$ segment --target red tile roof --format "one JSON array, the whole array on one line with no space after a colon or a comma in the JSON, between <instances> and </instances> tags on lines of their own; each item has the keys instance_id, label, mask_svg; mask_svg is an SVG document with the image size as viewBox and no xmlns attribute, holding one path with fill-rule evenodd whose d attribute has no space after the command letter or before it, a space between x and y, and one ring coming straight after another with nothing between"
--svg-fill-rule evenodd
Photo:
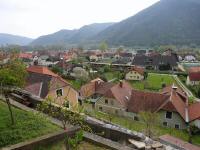
<instances>
[{"instance_id":1,"label":"red tile roof","mask_svg":"<svg viewBox=\"0 0 200 150\"><path fill-rule=\"evenodd\" d=\"M128 100L129 102L131 96L132 88L126 81L121 81L121 82L117 84L110 88L111 89L107 91L104 95L104 96L109 98L113 98L119 102L122 106L127 107L128 103Z\"/></svg>"},{"instance_id":2,"label":"red tile roof","mask_svg":"<svg viewBox=\"0 0 200 150\"><path fill-rule=\"evenodd\" d=\"M163 109L169 111L173 111L178 112L183 119L187 122L189 121L188 110L188 99L186 95L185 97L185 93L179 88L174 86L176 85L174 85L166 87L162 90L161 94L169 95L170 96L168 100L167 102L166 100L166 103L162 105L160 109Z\"/></svg>"},{"instance_id":3,"label":"red tile roof","mask_svg":"<svg viewBox=\"0 0 200 150\"><path fill-rule=\"evenodd\" d=\"M196 72L200 72L200 67L196 66L197 67L190 67L189 72L193 73Z\"/></svg>"},{"instance_id":4,"label":"red tile roof","mask_svg":"<svg viewBox=\"0 0 200 150\"><path fill-rule=\"evenodd\" d=\"M47 67L39 66L31 66L28 68L27 69L28 72L32 72L40 74L43 74L51 76L58 77L58 75L49 70Z\"/></svg>"},{"instance_id":5,"label":"red tile roof","mask_svg":"<svg viewBox=\"0 0 200 150\"><path fill-rule=\"evenodd\" d=\"M189 115L190 121L193 121L197 119L200 119L200 102L196 102L196 103L190 105L189 108Z\"/></svg>"},{"instance_id":6,"label":"red tile roof","mask_svg":"<svg viewBox=\"0 0 200 150\"><path fill-rule=\"evenodd\" d=\"M200 67L191 67L189 70L189 77L191 81L200 81Z\"/></svg>"},{"instance_id":7,"label":"red tile roof","mask_svg":"<svg viewBox=\"0 0 200 150\"><path fill-rule=\"evenodd\" d=\"M81 96L86 97L88 97L96 93L99 94L103 95L104 94L109 90L110 90L110 89L114 84L110 82L105 82L99 78L98 78L96 79L95 79L86 84L81 87L80 92Z\"/></svg>"},{"instance_id":8,"label":"red tile roof","mask_svg":"<svg viewBox=\"0 0 200 150\"><path fill-rule=\"evenodd\" d=\"M132 95L128 104L128 111L136 113L138 113L142 111L146 111L155 112L159 109L162 104L164 103L169 99L169 95L160 94L160 93L147 92L135 90L132 90Z\"/></svg>"},{"instance_id":9,"label":"red tile roof","mask_svg":"<svg viewBox=\"0 0 200 150\"><path fill-rule=\"evenodd\" d=\"M137 72L141 75L144 75L144 68L136 66L135 65L132 69L132 70Z\"/></svg>"},{"instance_id":10,"label":"red tile roof","mask_svg":"<svg viewBox=\"0 0 200 150\"><path fill-rule=\"evenodd\" d=\"M168 135L164 135L159 137L160 140L165 142L166 144L166 142L177 147L178 147L178 149L193 150L200 150L200 147L196 146L182 140L172 136Z\"/></svg>"},{"instance_id":11,"label":"red tile roof","mask_svg":"<svg viewBox=\"0 0 200 150\"><path fill-rule=\"evenodd\" d=\"M33 58L33 55L30 53L20 53L19 56L19 58L25 58L29 59Z\"/></svg>"},{"instance_id":12,"label":"red tile roof","mask_svg":"<svg viewBox=\"0 0 200 150\"><path fill-rule=\"evenodd\" d=\"M193 73L189 73L190 82L191 81L200 81L200 72L191 72Z\"/></svg>"}]
</instances>

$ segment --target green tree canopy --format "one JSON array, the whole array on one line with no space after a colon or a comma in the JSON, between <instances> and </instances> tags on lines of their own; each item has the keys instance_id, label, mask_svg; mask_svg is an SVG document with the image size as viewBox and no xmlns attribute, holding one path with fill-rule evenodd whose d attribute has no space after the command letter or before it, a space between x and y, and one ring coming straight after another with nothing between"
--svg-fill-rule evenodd
<instances>
[{"instance_id":1,"label":"green tree canopy","mask_svg":"<svg viewBox=\"0 0 200 150\"><path fill-rule=\"evenodd\" d=\"M25 66L22 61L15 59L16 60L11 60L5 65L0 69L0 85L3 86L12 86L23 87L25 83L25 79L27 75L26 67Z\"/></svg>"},{"instance_id":2,"label":"green tree canopy","mask_svg":"<svg viewBox=\"0 0 200 150\"><path fill-rule=\"evenodd\" d=\"M108 46L106 42L104 41L100 43L99 49L104 52L108 49Z\"/></svg>"}]
</instances>

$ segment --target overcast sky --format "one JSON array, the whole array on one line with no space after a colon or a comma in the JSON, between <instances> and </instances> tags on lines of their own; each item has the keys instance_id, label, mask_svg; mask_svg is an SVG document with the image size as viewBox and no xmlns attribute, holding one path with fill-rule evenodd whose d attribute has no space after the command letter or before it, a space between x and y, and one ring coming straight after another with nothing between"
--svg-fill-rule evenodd
<instances>
[{"instance_id":1,"label":"overcast sky","mask_svg":"<svg viewBox=\"0 0 200 150\"><path fill-rule=\"evenodd\" d=\"M39 36L55 32L62 29L69 29L80 28L81 26L93 23L114 22L120 21L135 14L141 10L153 4L160 0L0 0L0 33L7 33L35 38Z\"/></svg>"}]
</instances>

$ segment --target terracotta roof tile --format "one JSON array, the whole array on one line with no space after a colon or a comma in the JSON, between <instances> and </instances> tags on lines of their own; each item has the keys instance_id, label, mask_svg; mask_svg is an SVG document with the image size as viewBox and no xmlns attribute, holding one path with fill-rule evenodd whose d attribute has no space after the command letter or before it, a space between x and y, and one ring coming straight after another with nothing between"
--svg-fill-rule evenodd
<instances>
[{"instance_id":1,"label":"terracotta roof tile","mask_svg":"<svg viewBox=\"0 0 200 150\"><path fill-rule=\"evenodd\" d=\"M188 99L184 92L179 88L174 86L174 85L166 87L162 90L161 94L169 95L170 97L168 101L165 105L164 105L159 109L163 109L165 110L178 112L183 119L187 122L189 121L188 118L190 116L186 115L189 113L187 113L188 109Z\"/></svg>"},{"instance_id":2,"label":"terracotta roof tile","mask_svg":"<svg viewBox=\"0 0 200 150\"><path fill-rule=\"evenodd\" d=\"M49 70L47 67L39 66L31 66L28 68L27 69L28 72L32 72L36 73L43 74L51 76L58 77L58 75Z\"/></svg>"},{"instance_id":3,"label":"terracotta roof tile","mask_svg":"<svg viewBox=\"0 0 200 150\"><path fill-rule=\"evenodd\" d=\"M172 136L168 135L164 135L159 137L162 142L163 140L166 144L166 142L170 144L174 145L180 149L191 150L200 150L200 147L196 146L182 140Z\"/></svg>"},{"instance_id":4,"label":"terracotta roof tile","mask_svg":"<svg viewBox=\"0 0 200 150\"><path fill-rule=\"evenodd\" d=\"M196 103L190 105L189 108L189 115L190 121L193 121L197 119L200 119L200 102L196 102Z\"/></svg>"},{"instance_id":5,"label":"terracotta roof tile","mask_svg":"<svg viewBox=\"0 0 200 150\"><path fill-rule=\"evenodd\" d=\"M159 107L169 99L169 95L164 95L159 93L147 92L135 90L132 90L132 95L130 100L128 104L128 111L136 113L138 113L142 111L146 111L155 112L159 109Z\"/></svg>"},{"instance_id":6,"label":"terracotta roof tile","mask_svg":"<svg viewBox=\"0 0 200 150\"><path fill-rule=\"evenodd\" d=\"M106 97L113 98L119 102L122 106L127 107L128 103L129 99L130 100L132 88L129 84L130 83L124 82L126 81L121 81L121 82L115 85L103 95Z\"/></svg>"}]
</instances>

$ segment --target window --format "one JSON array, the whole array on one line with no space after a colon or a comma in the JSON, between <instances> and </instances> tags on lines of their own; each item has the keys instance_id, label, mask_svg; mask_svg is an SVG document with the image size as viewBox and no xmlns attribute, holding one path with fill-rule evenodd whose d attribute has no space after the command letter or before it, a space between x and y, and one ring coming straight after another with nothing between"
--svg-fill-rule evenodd
<instances>
[{"instance_id":1,"label":"window","mask_svg":"<svg viewBox=\"0 0 200 150\"><path fill-rule=\"evenodd\" d=\"M163 126L167 126L169 124L167 122L163 122Z\"/></svg>"},{"instance_id":2,"label":"window","mask_svg":"<svg viewBox=\"0 0 200 150\"><path fill-rule=\"evenodd\" d=\"M172 119L172 112L168 112L167 110L166 115L167 120L168 119Z\"/></svg>"},{"instance_id":3,"label":"window","mask_svg":"<svg viewBox=\"0 0 200 150\"><path fill-rule=\"evenodd\" d=\"M118 114L118 110L115 110L115 114Z\"/></svg>"},{"instance_id":4,"label":"window","mask_svg":"<svg viewBox=\"0 0 200 150\"><path fill-rule=\"evenodd\" d=\"M136 116L134 116L134 120L137 121L139 121L139 118Z\"/></svg>"},{"instance_id":5,"label":"window","mask_svg":"<svg viewBox=\"0 0 200 150\"><path fill-rule=\"evenodd\" d=\"M180 125L179 124L175 124L175 128L178 129L180 129Z\"/></svg>"},{"instance_id":6,"label":"window","mask_svg":"<svg viewBox=\"0 0 200 150\"><path fill-rule=\"evenodd\" d=\"M63 96L63 90L61 89L57 89L59 90L56 90L57 97Z\"/></svg>"},{"instance_id":7,"label":"window","mask_svg":"<svg viewBox=\"0 0 200 150\"><path fill-rule=\"evenodd\" d=\"M106 98L105 100L105 104L108 104L108 100Z\"/></svg>"},{"instance_id":8,"label":"window","mask_svg":"<svg viewBox=\"0 0 200 150\"><path fill-rule=\"evenodd\" d=\"M102 107L99 107L99 110L102 111L103 110Z\"/></svg>"},{"instance_id":9,"label":"window","mask_svg":"<svg viewBox=\"0 0 200 150\"><path fill-rule=\"evenodd\" d=\"M70 108L70 106L69 101L65 101L64 103L64 107L69 108Z\"/></svg>"},{"instance_id":10,"label":"window","mask_svg":"<svg viewBox=\"0 0 200 150\"><path fill-rule=\"evenodd\" d=\"M114 105L114 101L112 99L111 101L111 105Z\"/></svg>"}]
</instances>

